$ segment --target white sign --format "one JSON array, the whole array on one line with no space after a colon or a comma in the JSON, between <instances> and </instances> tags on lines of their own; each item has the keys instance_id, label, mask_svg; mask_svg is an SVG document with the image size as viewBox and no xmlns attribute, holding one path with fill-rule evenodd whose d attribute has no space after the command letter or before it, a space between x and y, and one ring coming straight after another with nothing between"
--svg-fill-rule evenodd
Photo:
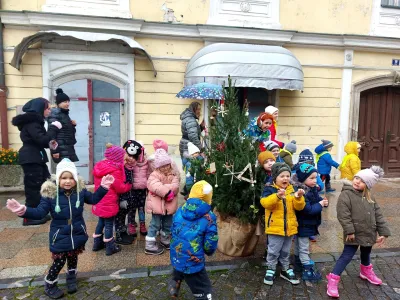
<instances>
[{"instance_id":1,"label":"white sign","mask_svg":"<svg viewBox=\"0 0 400 300\"><path fill-rule=\"evenodd\" d=\"M111 126L110 117L110 113L108 112L101 112L100 115L100 123L102 127L109 127Z\"/></svg>"}]
</instances>

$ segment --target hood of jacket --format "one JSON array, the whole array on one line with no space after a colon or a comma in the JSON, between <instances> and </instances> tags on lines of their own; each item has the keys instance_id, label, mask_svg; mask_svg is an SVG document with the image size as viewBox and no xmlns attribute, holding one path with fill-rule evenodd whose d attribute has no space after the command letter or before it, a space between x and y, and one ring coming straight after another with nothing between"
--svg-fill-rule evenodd
<instances>
[{"instance_id":1,"label":"hood of jacket","mask_svg":"<svg viewBox=\"0 0 400 300\"><path fill-rule=\"evenodd\" d=\"M353 192L353 193L359 195L363 193L360 191L355 190L352 185L352 181L351 181L347 179L344 179L340 181L343 183L342 192L344 191L348 191Z\"/></svg>"},{"instance_id":2,"label":"hood of jacket","mask_svg":"<svg viewBox=\"0 0 400 300\"><path fill-rule=\"evenodd\" d=\"M44 114L45 107L47 100L43 98L36 98L29 101L23 106L22 111L26 113L30 112L34 112L39 114L43 116Z\"/></svg>"},{"instance_id":3,"label":"hood of jacket","mask_svg":"<svg viewBox=\"0 0 400 300\"><path fill-rule=\"evenodd\" d=\"M97 177L102 177L115 171L118 170L118 167L108 160L105 159L95 164L93 171L93 175Z\"/></svg>"},{"instance_id":4,"label":"hood of jacket","mask_svg":"<svg viewBox=\"0 0 400 300\"><path fill-rule=\"evenodd\" d=\"M49 179L42 184L40 192L41 196L45 197L46 198L55 198L57 193L56 179L56 175L52 174L50 179ZM77 186L78 188L77 192L79 193L84 189L86 188L85 182L83 178L79 176L78 178L78 182ZM59 192L61 193L64 191L61 189L59 189Z\"/></svg>"},{"instance_id":5,"label":"hood of jacket","mask_svg":"<svg viewBox=\"0 0 400 300\"><path fill-rule=\"evenodd\" d=\"M44 117L38 113L32 112L27 112L29 113L22 114L15 116L12 120L12 125L16 126L21 131L24 125L31 123L39 123L43 124L44 122Z\"/></svg>"},{"instance_id":6,"label":"hood of jacket","mask_svg":"<svg viewBox=\"0 0 400 300\"><path fill-rule=\"evenodd\" d=\"M183 120L186 118L193 118L198 119L194 112L189 109L190 108L186 108L182 113L181 112L180 119Z\"/></svg>"},{"instance_id":7,"label":"hood of jacket","mask_svg":"<svg viewBox=\"0 0 400 300\"><path fill-rule=\"evenodd\" d=\"M323 144L321 144L315 148L315 152L316 154L320 154L325 151L328 151L324 148Z\"/></svg>"},{"instance_id":8,"label":"hood of jacket","mask_svg":"<svg viewBox=\"0 0 400 300\"><path fill-rule=\"evenodd\" d=\"M182 207L182 215L186 220L190 220L190 221L198 219L202 217L206 214L210 212L211 208L211 206L202 200L198 198L189 198L186 202Z\"/></svg>"},{"instance_id":9,"label":"hood of jacket","mask_svg":"<svg viewBox=\"0 0 400 300\"><path fill-rule=\"evenodd\" d=\"M344 150L347 154L354 154L358 156L357 147L358 146L358 142L349 142L345 145Z\"/></svg>"}]
</instances>

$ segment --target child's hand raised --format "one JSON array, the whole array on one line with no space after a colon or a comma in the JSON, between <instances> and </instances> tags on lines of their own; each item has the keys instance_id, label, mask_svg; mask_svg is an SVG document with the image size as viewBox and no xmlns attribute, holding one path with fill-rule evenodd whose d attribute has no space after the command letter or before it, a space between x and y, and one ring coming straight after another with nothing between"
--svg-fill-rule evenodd
<instances>
[{"instance_id":1,"label":"child's hand raised","mask_svg":"<svg viewBox=\"0 0 400 300\"><path fill-rule=\"evenodd\" d=\"M112 175L108 174L109 175L104 176L101 181L101 186L106 189L109 189L110 187L114 182L114 177Z\"/></svg>"},{"instance_id":2,"label":"child's hand raised","mask_svg":"<svg viewBox=\"0 0 400 300\"><path fill-rule=\"evenodd\" d=\"M298 198L302 197L305 193L306 192L302 189L298 189L298 191L293 195L297 198Z\"/></svg>"},{"instance_id":3,"label":"child's hand raised","mask_svg":"<svg viewBox=\"0 0 400 300\"><path fill-rule=\"evenodd\" d=\"M20 216L24 215L26 211L26 207L25 205L21 205L19 202L14 199L8 199L7 202L6 206L7 208L8 209L14 213L15 213L19 216Z\"/></svg>"},{"instance_id":4,"label":"child's hand raised","mask_svg":"<svg viewBox=\"0 0 400 300\"><path fill-rule=\"evenodd\" d=\"M322 207L327 207L329 204L329 202L327 198L325 198L319 202Z\"/></svg>"},{"instance_id":5,"label":"child's hand raised","mask_svg":"<svg viewBox=\"0 0 400 300\"><path fill-rule=\"evenodd\" d=\"M279 189L277 192L278 197L280 198L284 198L286 193L285 189Z\"/></svg>"}]
</instances>

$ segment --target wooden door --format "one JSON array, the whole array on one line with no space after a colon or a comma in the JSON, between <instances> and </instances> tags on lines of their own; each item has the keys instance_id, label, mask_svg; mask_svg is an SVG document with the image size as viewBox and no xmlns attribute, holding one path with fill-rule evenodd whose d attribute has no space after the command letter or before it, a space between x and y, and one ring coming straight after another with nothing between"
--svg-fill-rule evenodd
<instances>
[{"instance_id":1,"label":"wooden door","mask_svg":"<svg viewBox=\"0 0 400 300\"><path fill-rule=\"evenodd\" d=\"M358 140L362 145L360 156L362 163L362 168L367 168L373 165L378 165L383 167L387 176L390 177L400 176L400 127L399 123L400 111L400 88L388 87L381 87L362 92L360 98L359 120L358 135Z\"/></svg>"}]
</instances>

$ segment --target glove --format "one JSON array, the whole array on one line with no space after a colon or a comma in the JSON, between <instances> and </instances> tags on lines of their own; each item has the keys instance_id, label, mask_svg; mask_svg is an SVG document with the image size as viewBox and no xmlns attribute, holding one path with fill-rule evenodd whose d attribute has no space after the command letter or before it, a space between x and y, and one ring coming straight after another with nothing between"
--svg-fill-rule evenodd
<instances>
[{"instance_id":1,"label":"glove","mask_svg":"<svg viewBox=\"0 0 400 300\"><path fill-rule=\"evenodd\" d=\"M103 177L101 181L101 186L106 189L108 190L110 187L114 182L114 177L111 175L107 175Z\"/></svg>"},{"instance_id":2,"label":"glove","mask_svg":"<svg viewBox=\"0 0 400 300\"><path fill-rule=\"evenodd\" d=\"M25 205L21 205L19 202L14 199L8 199L7 202L6 207L11 211L19 216L23 216L25 214L26 210L27 209Z\"/></svg>"},{"instance_id":3,"label":"glove","mask_svg":"<svg viewBox=\"0 0 400 300\"><path fill-rule=\"evenodd\" d=\"M175 197L175 195L172 191L168 191L170 192L166 195L165 200L168 202L172 201Z\"/></svg>"},{"instance_id":4,"label":"glove","mask_svg":"<svg viewBox=\"0 0 400 300\"><path fill-rule=\"evenodd\" d=\"M59 129L63 128L62 127L62 125L59 121L55 121L50 124L58 128Z\"/></svg>"},{"instance_id":5,"label":"glove","mask_svg":"<svg viewBox=\"0 0 400 300\"><path fill-rule=\"evenodd\" d=\"M128 204L127 200L121 200L119 205L121 209L127 209L128 205Z\"/></svg>"},{"instance_id":6,"label":"glove","mask_svg":"<svg viewBox=\"0 0 400 300\"><path fill-rule=\"evenodd\" d=\"M49 146L50 150L54 150L53 151L57 149L58 145L58 144L56 140L52 140L49 142Z\"/></svg>"}]
</instances>

